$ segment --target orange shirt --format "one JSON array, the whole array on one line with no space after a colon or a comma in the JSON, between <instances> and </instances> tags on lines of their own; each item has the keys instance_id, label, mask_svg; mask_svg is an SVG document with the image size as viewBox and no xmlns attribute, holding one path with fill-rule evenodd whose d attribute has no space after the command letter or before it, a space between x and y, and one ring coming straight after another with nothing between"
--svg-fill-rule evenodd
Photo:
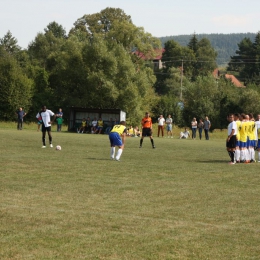
<instances>
[{"instance_id":1,"label":"orange shirt","mask_svg":"<svg viewBox=\"0 0 260 260\"><path fill-rule=\"evenodd\" d=\"M141 123L144 129L145 128L152 128L152 121L151 117L146 118L148 117L144 117L141 122Z\"/></svg>"}]
</instances>

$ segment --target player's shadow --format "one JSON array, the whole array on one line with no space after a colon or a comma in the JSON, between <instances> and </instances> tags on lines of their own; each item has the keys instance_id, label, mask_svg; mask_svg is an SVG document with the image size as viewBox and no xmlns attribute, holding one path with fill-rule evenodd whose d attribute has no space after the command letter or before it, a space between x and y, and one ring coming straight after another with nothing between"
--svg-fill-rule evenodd
<instances>
[{"instance_id":1,"label":"player's shadow","mask_svg":"<svg viewBox=\"0 0 260 260\"><path fill-rule=\"evenodd\" d=\"M87 160L99 160L104 161L102 160L108 161L106 160L110 161L112 159L106 158L84 158Z\"/></svg>"},{"instance_id":2,"label":"player's shadow","mask_svg":"<svg viewBox=\"0 0 260 260\"><path fill-rule=\"evenodd\" d=\"M228 163L228 160L199 160L196 162L203 163Z\"/></svg>"}]
</instances>

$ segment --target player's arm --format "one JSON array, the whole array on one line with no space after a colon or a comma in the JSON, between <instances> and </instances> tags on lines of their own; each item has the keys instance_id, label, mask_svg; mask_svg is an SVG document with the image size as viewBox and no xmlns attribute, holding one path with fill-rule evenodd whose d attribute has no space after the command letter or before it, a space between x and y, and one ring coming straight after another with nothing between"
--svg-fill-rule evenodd
<instances>
[{"instance_id":1,"label":"player's arm","mask_svg":"<svg viewBox=\"0 0 260 260\"><path fill-rule=\"evenodd\" d=\"M53 119L50 123L49 121L49 124L53 124L53 122L54 122L56 118L56 114L53 115Z\"/></svg>"},{"instance_id":2,"label":"player's arm","mask_svg":"<svg viewBox=\"0 0 260 260\"><path fill-rule=\"evenodd\" d=\"M234 135L235 131L235 129L232 129L231 133L228 137L227 140L228 142L233 135Z\"/></svg>"}]
</instances>

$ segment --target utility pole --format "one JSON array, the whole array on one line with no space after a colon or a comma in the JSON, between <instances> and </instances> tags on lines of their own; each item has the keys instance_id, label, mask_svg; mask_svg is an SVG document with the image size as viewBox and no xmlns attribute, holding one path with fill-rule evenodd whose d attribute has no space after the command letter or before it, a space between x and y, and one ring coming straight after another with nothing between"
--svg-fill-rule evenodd
<instances>
[{"instance_id":1,"label":"utility pole","mask_svg":"<svg viewBox=\"0 0 260 260\"><path fill-rule=\"evenodd\" d=\"M182 91L183 77L183 60L182 58L181 72L181 86L180 97L181 102L182 100Z\"/></svg>"}]
</instances>

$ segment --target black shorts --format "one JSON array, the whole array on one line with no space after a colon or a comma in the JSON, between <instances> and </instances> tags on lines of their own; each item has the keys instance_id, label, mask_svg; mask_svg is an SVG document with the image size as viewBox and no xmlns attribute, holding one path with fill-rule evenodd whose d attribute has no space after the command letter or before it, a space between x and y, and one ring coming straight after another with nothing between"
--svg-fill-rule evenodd
<instances>
[{"instance_id":1,"label":"black shorts","mask_svg":"<svg viewBox=\"0 0 260 260\"><path fill-rule=\"evenodd\" d=\"M233 135L230 139L230 140L226 142L226 147L229 148L236 148L236 135Z\"/></svg>"},{"instance_id":2,"label":"black shorts","mask_svg":"<svg viewBox=\"0 0 260 260\"><path fill-rule=\"evenodd\" d=\"M147 137L153 136L152 135L152 130L149 128L143 128L142 131L142 137L148 136Z\"/></svg>"},{"instance_id":3,"label":"black shorts","mask_svg":"<svg viewBox=\"0 0 260 260\"><path fill-rule=\"evenodd\" d=\"M51 126L47 127L46 128L44 124L42 124L42 132L47 132L45 131L50 132L51 132Z\"/></svg>"}]
</instances>

